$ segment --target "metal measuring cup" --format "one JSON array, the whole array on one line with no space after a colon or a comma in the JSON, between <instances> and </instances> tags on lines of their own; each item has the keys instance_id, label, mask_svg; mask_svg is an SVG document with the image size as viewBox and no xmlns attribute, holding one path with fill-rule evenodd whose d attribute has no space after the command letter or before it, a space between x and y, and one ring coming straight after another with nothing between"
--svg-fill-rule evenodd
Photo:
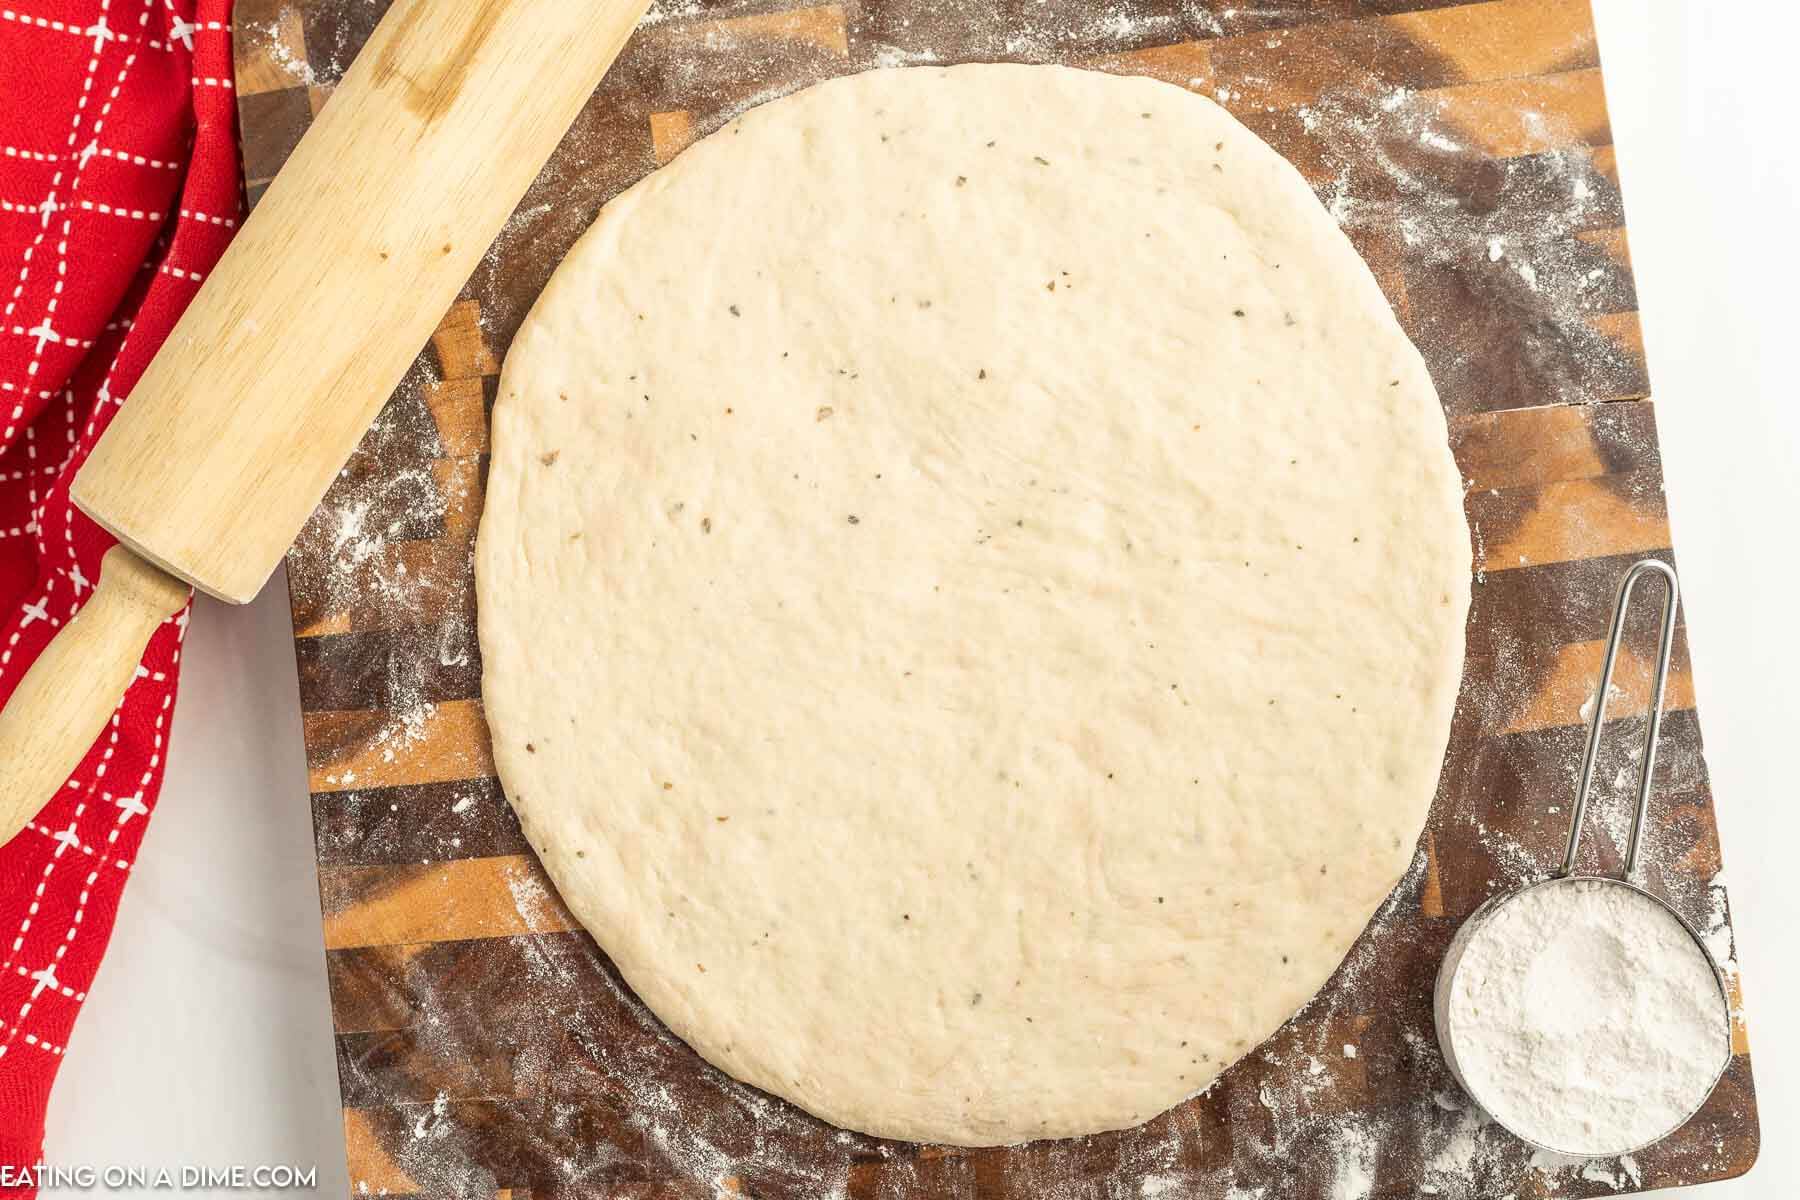
<instances>
[{"instance_id":1,"label":"metal measuring cup","mask_svg":"<svg viewBox=\"0 0 1800 1200\"><path fill-rule=\"evenodd\" d=\"M1699 932L1666 902L1631 881L1640 859L1671 657L1679 592L1675 570L1659 560L1643 560L1630 567L1619 585L1588 735L1564 858L1559 870L1548 878L1490 898L1469 915L1453 939L1437 976L1434 995L1434 1024L1446 1065L1467 1094L1494 1120L1530 1146L1553 1153L1589 1157L1593 1152L1546 1145L1520 1133L1495 1115L1486 1098L1469 1081L1458 1061L1450 1009L1454 981L1465 952L1481 928L1502 908L1527 893L1581 884L1623 888L1644 897L1667 913L1684 929L1709 967L1719 992L1726 1023L1721 1044L1725 1048L1717 1068L1700 1099L1670 1127L1645 1142L1606 1151L1604 1157L1633 1153L1660 1140L1687 1123L1700 1108L1730 1061L1730 1002L1724 976ZM1667 584L1660 625L1660 644L1637 791L1637 802L1621 876L1576 876L1575 866L1613 673L1631 595L1638 581L1648 574L1659 574Z\"/></svg>"}]
</instances>

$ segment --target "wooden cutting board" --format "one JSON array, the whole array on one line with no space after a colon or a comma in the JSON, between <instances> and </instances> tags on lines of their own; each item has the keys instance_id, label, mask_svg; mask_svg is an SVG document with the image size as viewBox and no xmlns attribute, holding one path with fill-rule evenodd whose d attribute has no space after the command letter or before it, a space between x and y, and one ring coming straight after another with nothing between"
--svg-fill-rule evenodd
<instances>
[{"instance_id":1,"label":"wooden cutting board","mask_svg":"<svg viewBox=\"0 0 1800 1200\"><path fill-rule=\"evenodd\" d=\"M1318 1197L1598 1195L1733 1177L1754 1161L1759 1137L1741 1004L1731 1068L1702 1114L1669 1141L1628 1159L1570 1163L1533 1155L1465 1104L1432 1041L1430 982L1456 924L1488 895L1552 864L1559 854L1614 581L1635 557L1672 554L1622 210L1591 18L1580 0L1263 0L1000 0L860 0L793 6L774 0L675 0L653 11L431 341L288 559L351 1180L357 1194L661 1197ZM743 108L820 79L877 66L997 59L1059 62L1154 76L1214 96L1299 165L1363 252L1430 366L1448 413L1479 556L1465 678L1440 789L1415 867L1318 999L1204 1094L1137 1129L1084 1139L973 1152L886 1142L840 1132L714 1072L643 1010L555 898L494 781L480 699L469 553L481 508L488 421L500 361L530 302L602 203ZM236 21L245 161L253 201L292 148L386 5L380 0L240 0ZM1717 836L1683 632L1678 640L1645 878L1705 933L1738 987ZM1635 620L1620 675L1619 725L1598 769L1598 835L1585 841L1585 869L1617 870L1654 630Z\"/></svg>"}]
</instances>

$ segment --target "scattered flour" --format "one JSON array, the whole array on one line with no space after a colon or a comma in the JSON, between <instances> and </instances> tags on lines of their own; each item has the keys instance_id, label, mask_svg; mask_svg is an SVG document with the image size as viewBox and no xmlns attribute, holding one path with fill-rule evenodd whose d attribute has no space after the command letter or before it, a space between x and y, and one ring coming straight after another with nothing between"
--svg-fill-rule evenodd
<instances>
[{"instance_id":1,"label":"scattered flour","mask_svg":"<svg viewBox=\"0 0 1800 1200\"><path fill-rule=\"evenodd\" d=\"M1630 1154L1619 1157L1616 1168L1610 1168L1602 1162L1586 1162L1579 1171L1580 1178L1593 1182L1603 1183L1616 1190L1623 1190L1627 1187L1640 1187L1642 1183L1641 1172L1634 1158Z\"/></svg>"},{"instance_id":2,"label":"scattered flour","mask_svg":"<svg viewBox=\"0 0 1800 1200\"><path fill-rule=\"evenodd\" d=\"M418 1140L442 1138L448 1133L450 1128L446 1121L449 1104L448 1094L440 1089L435 1096L430 1110L418 1118L413 1127L413 1139Z\"/></svg>"},{"instance_id":3,"label":"scattered flour","mask_svg":"<svg viewBox=\"0 0 1800 1200\"><path fill-rule=\"evenodd\" d=\"M1588 722L1592 717L1598 693L1590 693L1579 708L1578 715L1582 722ZM1620 701L1625 694L1618 684L1609 684L1607 691L1607 702L1609 707Z\"/></svg>"},{"instance_id":4,"label":"scattered flour","mask_svg":"<svg viewBox=\"0 0 1800 1200\"><path fill-rule=\"evenodd\" d=\"M640 28L658 25L668 21L686 19L700 16L704 11L704 7L700 0L653 0L639 23Z\"/></svg>"},{"instance_id":5,"label":"scattered flour","mask_svg":"<svg viewBox=\"0 0 1800 1200\"><path fill-rule=\"evenodd\" d=\"M1339 1131L1329 1200L1368 1200L1375 1183L1372 1164L1374 1144L1367 1132L1356 1126L1348 1126Z\"/></svg>"},{"instance_id":6,"label":"scattered flour","mask_svg":"<svg viewBox=\"0 0 1800 1200\"><path fill-rule=\"evenodd\" d=\"M542 877L519 868L508 867L505 872L505 880L517 911L524 920L528 929L533 931L548 930L554 931L559 925L552 917L559 905L548 889L548 885Z\"/></svg>"},{"instance_id":7,"label":"scattered flour","mask_svg":"<svg viewBox=\"0 0 1800 1200\"><path fill-rule=\"evenodd\" d=\"M259 25L245 21L241 26L242 35L248 39L248 44L256 46L263 58L293 80L297 84L309 87L316 86L320 81L311 62L293 52L285 35L282 19L275 19Z\"/></svg>"}]
</instances>

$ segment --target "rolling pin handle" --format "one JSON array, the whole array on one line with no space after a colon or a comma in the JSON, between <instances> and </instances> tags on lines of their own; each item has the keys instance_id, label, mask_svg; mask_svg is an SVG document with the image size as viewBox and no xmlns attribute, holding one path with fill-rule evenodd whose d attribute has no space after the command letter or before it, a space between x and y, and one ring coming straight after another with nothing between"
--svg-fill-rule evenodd
<instances>
[{"instance_id":1,"label":"rolling pin handle","mask_svg":"<svg viewBox=\"0 0 1800 1200\"><path fill-rule=\"evenodd\" d=\"M147 643L162 623L181 611L190 596L189 586L118 545L104 555L98 583L86 604L59 631L23 677L0 713L0 845L10 841L64 786L103 731L133 679Z\"/></svg>"}]
</instances>

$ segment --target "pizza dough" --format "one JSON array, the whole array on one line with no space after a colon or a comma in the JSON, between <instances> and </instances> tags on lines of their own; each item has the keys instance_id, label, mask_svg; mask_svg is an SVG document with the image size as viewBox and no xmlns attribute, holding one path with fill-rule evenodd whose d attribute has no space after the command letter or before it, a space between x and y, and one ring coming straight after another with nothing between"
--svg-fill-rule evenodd
<instances>
[{"instance_id":1,"label":"pizza dough","mask_svg":"<svg viewBox=\"0 0 1800 1200\"><path fill-rule=\"evenodd\" d=\"M1321 987L1409 863L1435 788L1459 677L1472 555L1443 415L1426 372L1366 268L1292 167L1212 102L1160 83L1054 67L986 66L878 71L836 80L748 112L609 204L552 280L512 346L493 415L493 458L477 558L485 701L504 788L560 893L652 1011L713 1064L841 1126L885 1136L980 1146L1126 1127L1167 1109L1270 1034Z\"/></svg>"}]
</instances>

